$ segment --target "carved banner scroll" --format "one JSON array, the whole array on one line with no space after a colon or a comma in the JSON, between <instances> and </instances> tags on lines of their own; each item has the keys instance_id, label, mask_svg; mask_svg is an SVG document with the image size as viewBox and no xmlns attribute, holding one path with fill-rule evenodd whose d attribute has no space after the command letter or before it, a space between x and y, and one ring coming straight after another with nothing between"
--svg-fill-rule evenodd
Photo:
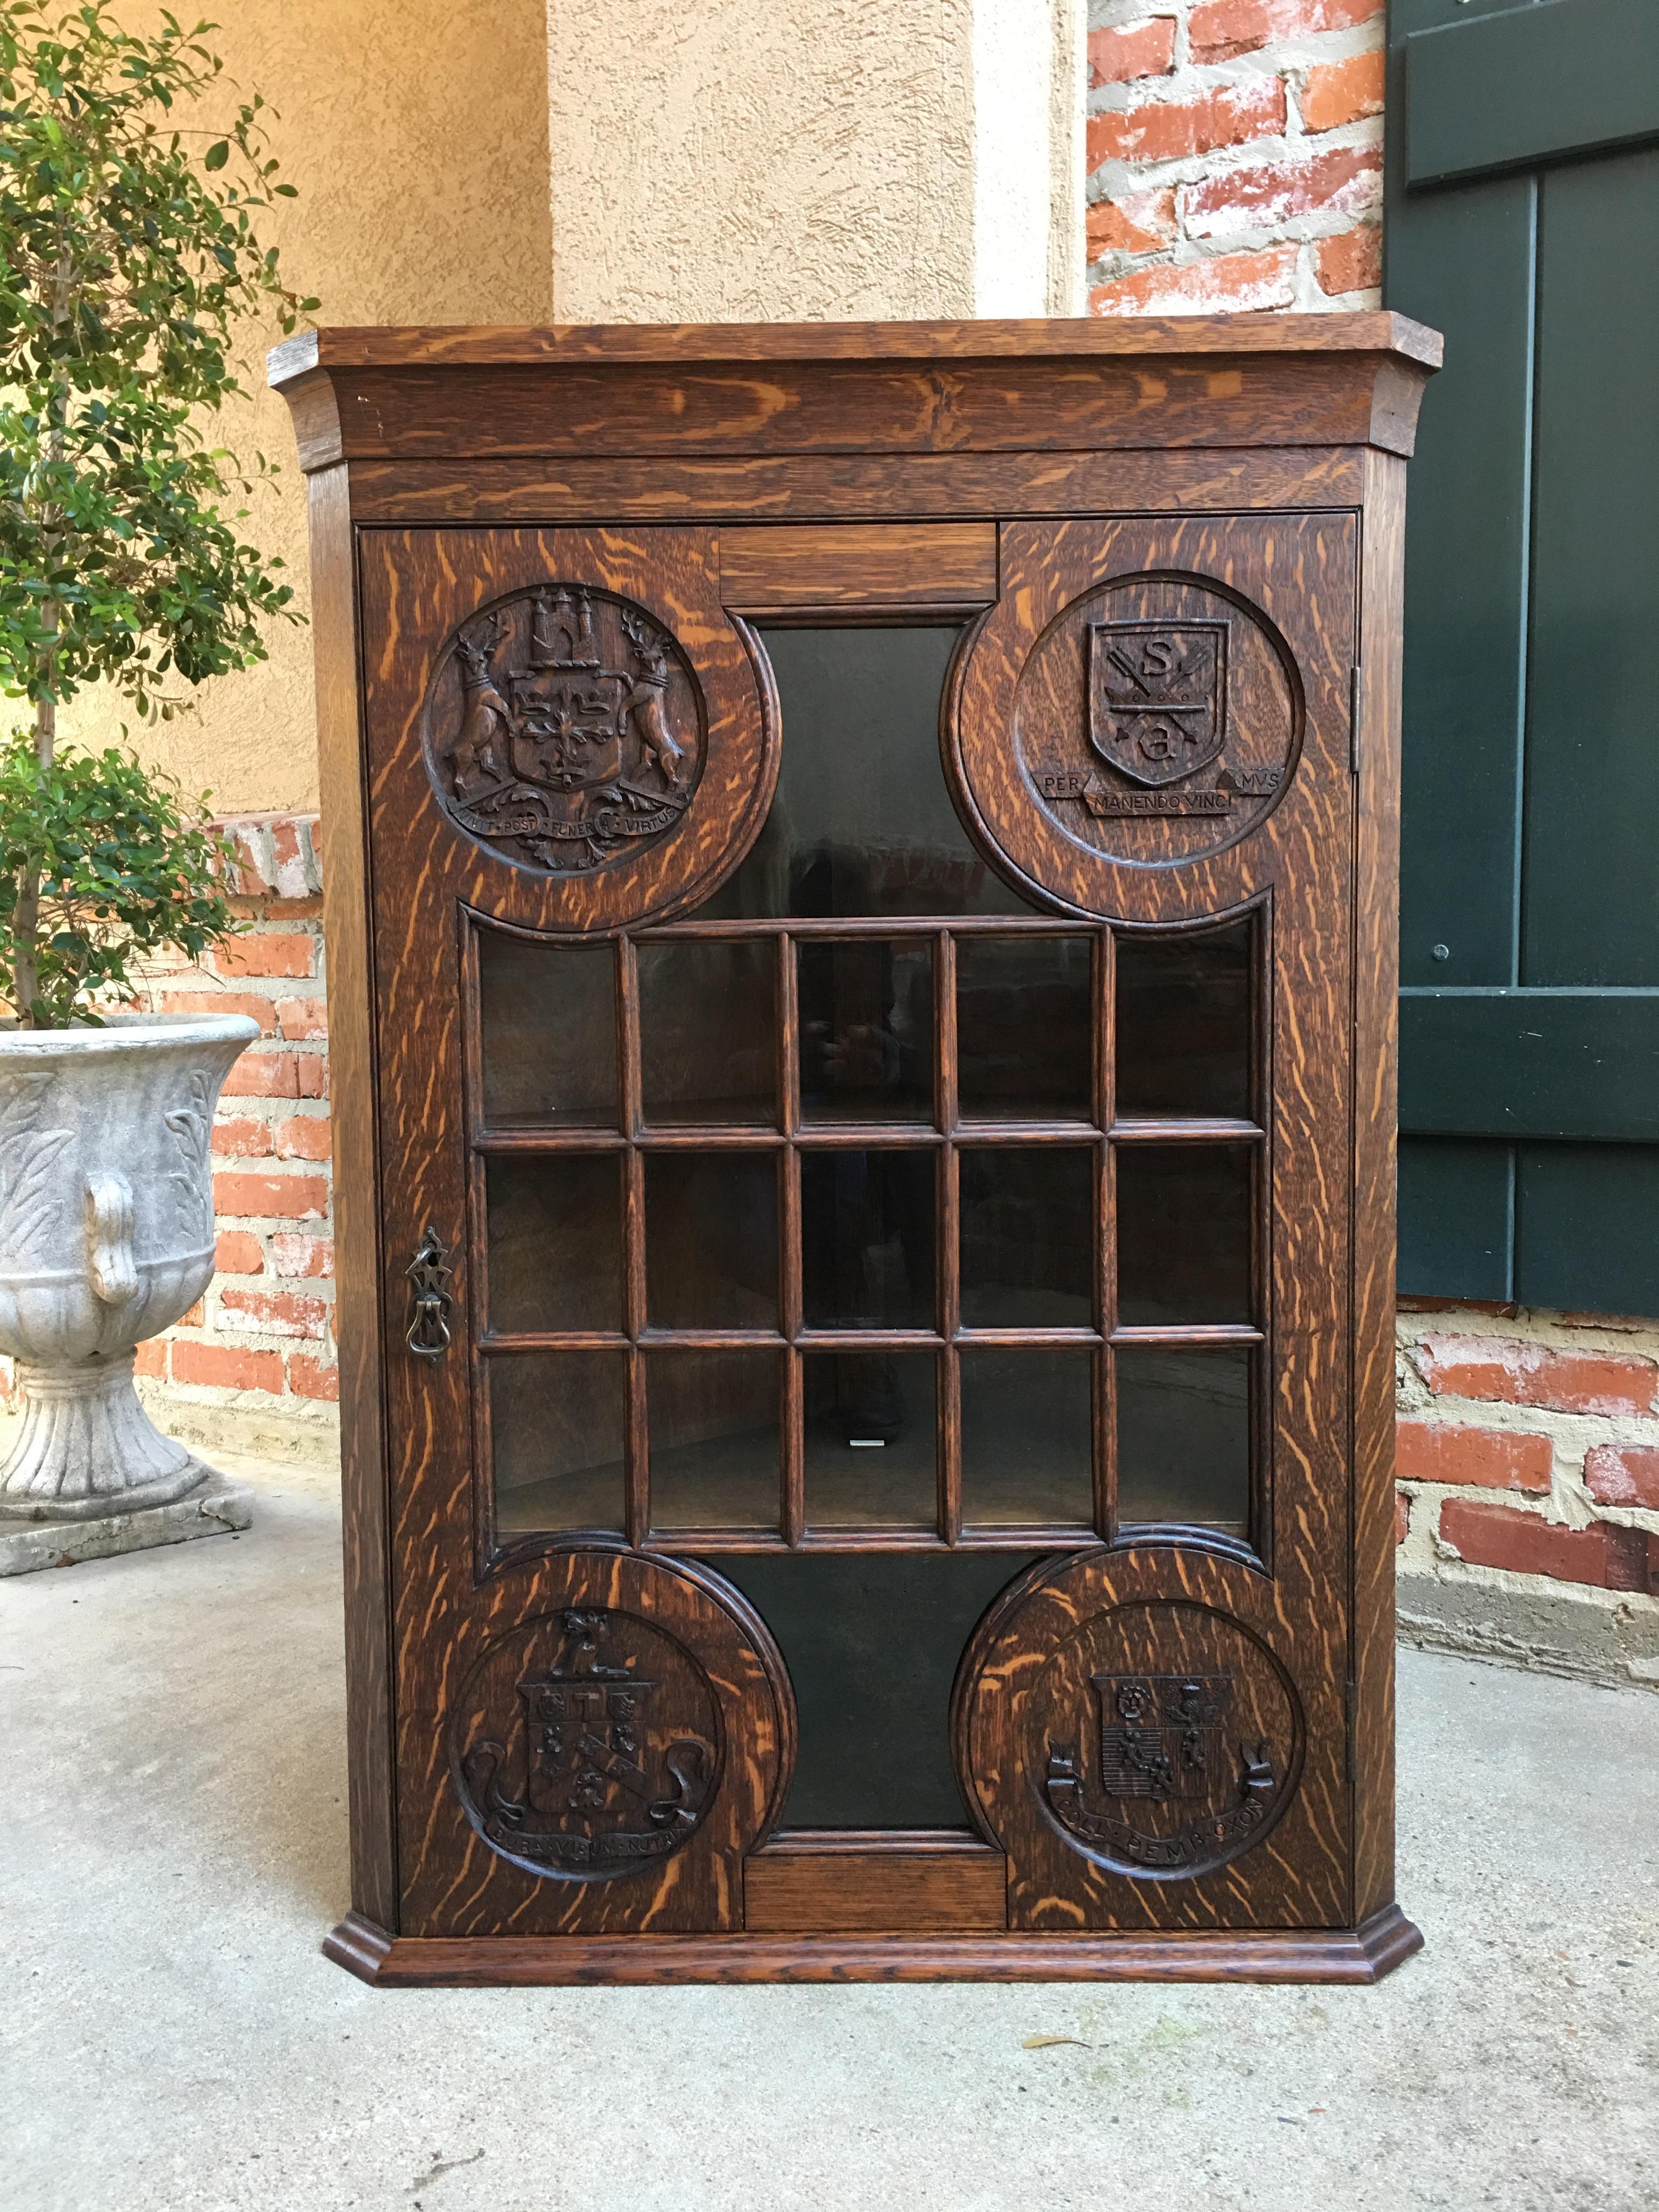
<instances>
[{"instance_id":1,"label":"carved banner scroll","mask_svg":"<svg viewBox=\"0 0 1659 2212\"><path fill-rule=\"evenodd\" d=\"M470 836L514 863L563 875L590 872L670 836L683 822L703 769L706 723L695 675L674 637L644 609L615 595L578 584L551 581L501 600L463 623L437 670L427 702L425 729L428 767L445 812Z\"/></svg>"}]
</instances>

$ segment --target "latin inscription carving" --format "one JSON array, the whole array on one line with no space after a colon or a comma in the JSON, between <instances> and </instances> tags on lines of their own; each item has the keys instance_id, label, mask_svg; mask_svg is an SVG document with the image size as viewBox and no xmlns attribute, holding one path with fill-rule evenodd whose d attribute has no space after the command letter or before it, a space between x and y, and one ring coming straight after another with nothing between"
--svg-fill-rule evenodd
<instances>
[{"instance_id":1,"label":"latin inscription carving","mask_svg":"<svg viewBox=\"0 0 1659 2212\"><path fill-rule=\"evenodd\" d=\"M428 759L444 809L460 829L509 860L561 874L589 872L672 830L683 818L702 769L702 727L694 680L673 637L646 611L604 592L550 582L508 599L462 627L427 707Z\"/></svg>"},{"instance_id":2,"label":"latin inscription carving","mask_svg":"<svg viewBox=\"0 0 1659 2212\"><path fill-rule=\"evenodd\" d=\"M459 1764L465 1793L482 1834L497 1850L538 1869L583 1880L614 1876L665 1858L691 1837L708 1802L716 1778L716 1722L710 1692L695 1662L674 1639L630 1614L589 1607L567 1609L561 1617L559 1645L550 1663L513 1671L511 1726L500 1735L484 1735L465 1748Z\"/></svg>"}]
</instances>

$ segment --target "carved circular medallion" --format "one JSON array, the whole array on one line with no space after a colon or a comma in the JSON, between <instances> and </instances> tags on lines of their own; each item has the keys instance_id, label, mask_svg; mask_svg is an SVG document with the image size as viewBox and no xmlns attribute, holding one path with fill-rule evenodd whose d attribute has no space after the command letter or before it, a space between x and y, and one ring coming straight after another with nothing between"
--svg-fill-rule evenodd
<instances>
[{"instance_id":1,"label":"carved circular medallion","mask_svg":"<svg viewBox=\"0 0 1659 2212\"><path fill-rule=\"evenodd\" d=\"M490 1637L463 1679L449 1723L450 1771L469 1822L492 1850L530 1873L586 1885L651 1870L682 1853L700 1863L679 1883L687 1899L714 1881L705 1909L730 1883L712 1864L735 1865L781 1805L793 1769L795 1713L787 1672L771 1636L739 1594L706 1568L627 1553L582 1549L548 1555L537 1568L541 1603L534 1614Z\"/></svg>"},{"instance_id":2,"label":"carved circular medallion","mask_svg":"<svg viewBox=\"0 0 1659 2212\"><path fill-rule=\"evenodd\" d=\"M1113 860L1166 867L1200 859L1234 843L1256 827L1274 805L1294 769L1304 720L1301 686L1288 647L1265 614L1210 581L1167 572L1117 580L1071 602L1041 634L1026 660L1015 692L1015 741L1020 771L1037 806L1073 843Z\"/></svg>"},{"instance_id":3,"label":"carved circular medallion","mask_svg":"<svg viewBox=\"0 0 1659 2212\"><path fill-rule=\"evenodd\" d=\"M690 1839L720 1783L723 1753L719 1707L702 1665L677 1638L636 1613L574 1606L532 1620L489 1645L465 1686L456 1726L454 1755L469 1817L487 1842L523 1867L581 1880L602 1880L666 1858Z\"/></svg>"},{"instance_id":4,"label":"carved circular medallion","mask_svg":"<svg viewBox=\"0 0 1659 2212\"><path fill-rule=\"evenodd\" d=\"M1026 1725L1027 1753L1044 1814L1069 1844L1111 1868L1141 1876L1197 1874L1218 1866L1259 1838L1279 1810L1294 1766L1300 1734L1295 1692L1279 1662L1254 1636L1225 1616L1195 1605L1159 1602L1122 1605L1085 1622L1050 1656L1031 1694Z\"/></svg>"},{"instance_id":5,"label":"carved circular medallion","mask_svg":"<svg viewBox=\"0 0 1659 2212\"><path fill-rule=\"evenodd\" d=\"M499 600L461 623L439 659L424 706L423 731L428 769L445 812L465 834L514 864L563 876L591 872L671 836L684 820L704 768L708 719L696 678L678 643L662 624L632 600L584 585L549 582Z\"/></svg>"},{"instance_id":6,"label":"carved circular medallion","mask_svg":"<svg viewBox=\"0 0 1659 2212\"><path fill-rule=\"evenodd\" d=\"M1046 1894L1065 1893L1066 1861L1145 1882L1201 1875L1228 1863L1266 1836L1290 1800L1300 1778L1305 1735L1301 1705L1286 1670L1259 1635L1233 1615L1200 1600L1164 1595L1113 1600L1111 1555L1096 1551L1037 1571L1012 1588L987 1617L965 1657L957 1694L957 1745L965 1782L998 1843Z\"/></svg>"}]
</instances>

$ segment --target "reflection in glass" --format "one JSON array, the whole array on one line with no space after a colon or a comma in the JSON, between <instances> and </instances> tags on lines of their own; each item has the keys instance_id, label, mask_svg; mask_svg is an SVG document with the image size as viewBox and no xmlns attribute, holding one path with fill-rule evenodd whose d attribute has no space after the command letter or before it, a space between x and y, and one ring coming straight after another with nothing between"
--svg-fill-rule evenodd
<instances>
[{"instance_id":1,"label":"reflection in glass","mask_svg":"<svg viewBox=\"0 0 1659 2212\"><path fill-rule=\"evenodd\" d=\"M860 1526L933 1529L937 1519L935 1355L923 1351L892 1353L808 1354L804 1358L805 1517L810 1528Z\"/></svg>"},{"instance_id":2,"label":"reflection in glass","mask_svg":"<svg viewBox=\"0 0 1659 2212\"><path fill-rule=\"evenodd\" d=\"M1249 1322L1253 1319L1251 1290L1252 1148L1242 1146L1172 1146L1134 1144L1115 1147L1116 1211L1118 1231L1118 1322L1122 1324Z\"/></svg>"},{"instance_id":3,"label":"reflection in glass","mask_svg":"<svg viewBox=\"0 0 1659 2212\"><path fill-rule=\"evenodd\" d=\"M1094 1519L1091 1436L1093 1355L1086 1349L1023 1351L964 1345L960 1354L962 1506L963 1526L1091 1526Z\"/></svg>"},{"instance_id":4,"label":"reflection in glass","mask_svg":"<svg viewBox=\"0 0 1659 2212\"><path fill-rule=\"evenodd\" d=\"M956 945L959 1109L962 1118L1092 1120L1091 1049L1093 1030L1090 943L1084 939L960 938Z\"/></svg>"},{"instance_id":5,"label":"reflection in glass","mask_svg":"<svg viewBox=\"0 0 1659 2212\"><path fill-rule=\"evenodd\" d=\"M647 1325L655 1328L775 1328L777 1325L777 1159L773 1152L689 1153L677 1152L648 1155L645 1163Z\"/></svg>"},{"instance_id":6,"label":"reflection in glass","mask_svg":"<svg viewBox=\"0 0 1659 2212\"><path fill-rule=\"evenodd\" d=\"M478 932L483 1113L488 1126L617 1126L617 1061L614 962L611 948L546 945L485 929Z\"/></svg>"},{"instance_id":7,"label":"reflection in glass","mask_svg":"<svg viewBox=\"0 0 1659 2212\"><path fill-rule=\"evenodd\" d=\"M959 1153L961 1239L961 1320L963 1327L1090 1327L1094 1320L1095 1239L1094 1154L1079 1147L964 1146Z\"/></svg>"},{"instance_id":8,"label":"reflection in glass","mask_svg":"<svg viewBox=\"0 0 1659 2212\"><path fill-rule=\"evenodd\" d=\"M931 1149L809 1151L800 1155L804 1317L806 1327L933 1328L935 1161Z\"/></svg>"},{"instance_id":9,"label":"reflection in glass","mask_svg":"<svg viewBox=\"0 0 1659 2212\"><path fill-rule=\"evenodd\" d=\"M1116 938L1116 1111L1121 1117L1165 1115L1248 1117L1251 1109L1249 923L1242 922L1195 937L1152 939L1120 933Z\"/></svg>"},{"instance_id":10,"label":"reflection in glass","mask_svg":"<svg viewBox=\"0 0 1659 2212\"><path fill-rule=\"evenodd\" d=\"M643 944L637 947L643 1112L647 1125L723 1123L774 1126L776 1119L775 956L771 941L693 941Z\"/></svg>"},{"instance_id":11,"label":"reflection in glass","mask_svg":"<svg viewBox=\"0 0 1659 2212\"><path fill-rule=\"evenodd\" d=\"M486 1166L489 1324L492 1331L618 1330L623 1327L621 1164L618 1154L609 1153L532 1158L491 1158Z\"/></svg>"},{"instance_id":12,"label":"reflection in glass","mask_svg":"<svg viewBox=\"0 0 1659 2212\"><path fill-rule=\"evenodd\" d=\"M699 912L706 917L1014 914L1028 910L993 873L967 837L947 793L939 757L939 725L941 690L958 629L934 626L766 630L762 634L779 688L782 741L780 781L768 821L753 849L726 886Z\"/></svg>"},{"instance_id":13,"label":"reflection in glass","mask_svg":"<svg viewBox=\"0 0 1659 2212\"><path fill-rule=\"evenodd\" d=\"M842 942L808 939L797 951L802 1117L808 1121L842 1120L933 1121L933 981L931 943L860 939Z\"/></svg>"},{"instance_id":14,"label":"reflection in glass","mask_svg":"<svg viewBox=\"0 0 1659 2212\"><path fill-rule=\"evenodd\" d=\"M623 1456L626 1354L620 1352L565 1352L493 1356L487 1361L497 1528L502 1534L576 1528L620 1532L624 1527L625 1482Z\"/></svg>"},{"instance_id":15,"label":"reflection in glass","mask_svg":"<svg viewBox=\"0 0 1659 2212\"><path fill-rule=\"evenodd\" d=\"M1249 1401L1253 1352L1244 1348L1187 1350L1133 1346L1116 1348L1118 1515L1121 1522L1176 1522L1211 1526L1240 1536L1246 1532L1249 1507L1250 1426Z\"/></svg>"},{"instance_id":16,"label":"reflection in glass","mask_svg":"<svg viewBox=\"0 0 1659 2212\"><path fill-rule=\"evenodd\" d=\"M750 1528L777 1529L781 1522L780 1362L775 1352L653 1350L647 1358L647 1374L652 1526L658 1530Z\"/></svg>"}]
</instances>

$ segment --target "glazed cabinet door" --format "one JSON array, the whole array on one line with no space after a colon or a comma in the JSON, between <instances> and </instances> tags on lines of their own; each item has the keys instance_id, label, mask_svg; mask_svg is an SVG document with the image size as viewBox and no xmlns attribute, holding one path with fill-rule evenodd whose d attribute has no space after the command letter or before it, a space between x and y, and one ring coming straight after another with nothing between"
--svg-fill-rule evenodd
<instances>
[{"instance_id":1,"label":"glazed cabinet door","mask_svg":"<svg viewBox=\"0 0 1659 2212\"><path fill-rule=\"evenodd\" d=\"M1309 514L896 527L363 532L359 544L374 885L402 1932L415 1935L1336 1928L1350 1913L1349 1648L1353 913L1356 517Z\"/></svg>"}]
</instances>

